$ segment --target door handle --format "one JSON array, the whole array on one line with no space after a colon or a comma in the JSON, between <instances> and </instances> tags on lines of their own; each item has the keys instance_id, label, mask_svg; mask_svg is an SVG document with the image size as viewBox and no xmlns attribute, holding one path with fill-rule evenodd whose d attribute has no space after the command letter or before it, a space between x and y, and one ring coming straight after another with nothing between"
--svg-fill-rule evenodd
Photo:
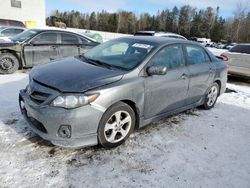
<instances>
[{"instance_id":1,"label":"door handle","mask_svg":"<svg viewBox=\"0 0 250 188\"><path fill-rule=\"evenodd\" d=\"M214 73L215 71L211 68L210 67L209 73L210 75Z\"/></svg>"},{"instance_id":2,"label":"door handle","mask_svg":"<svg viewBox=\"0 0 250 188\"><path fill-rule=\"evenodd\" d=\"M52 46L49 48L56 49L57 49L57 46Z\"/></svg>"},{"instance_id":3,"label":"door handle","mask_svg":"<svg viewBox=\"0 0 250 188\"><path fill-rule=\"evenodd\" d=\"M184 80L188 78L186 74L184 74L181 76L182 77L180 78Z\"/></svg>"}]
</instances>

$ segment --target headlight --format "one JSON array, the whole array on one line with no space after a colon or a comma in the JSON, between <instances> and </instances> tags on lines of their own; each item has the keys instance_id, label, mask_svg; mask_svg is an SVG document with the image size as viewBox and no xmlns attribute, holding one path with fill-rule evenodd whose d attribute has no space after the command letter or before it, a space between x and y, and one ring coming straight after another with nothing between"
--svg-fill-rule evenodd
<instances>
[{"instance_id":1,"label":"headlight","mask_svg":"<svg viewBox=\"0 0 250 188\"><path fill-rule=\"evenodd\" d=\"M98 94L95 94L91 95L71 95L59 96L52 101L51 105L56 107L60 107L67 108L67 109L80 107L88 104L94 101L100 95Z\"/></svg>"}]
</instances>

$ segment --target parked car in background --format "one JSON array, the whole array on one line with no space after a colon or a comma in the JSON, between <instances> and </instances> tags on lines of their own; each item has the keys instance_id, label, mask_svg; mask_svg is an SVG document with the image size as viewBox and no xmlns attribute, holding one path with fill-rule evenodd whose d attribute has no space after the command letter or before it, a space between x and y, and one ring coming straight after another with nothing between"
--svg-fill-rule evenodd
<instances>
[{"instance_id":1,"label":"parked car in background","mask_svg":"<svg viewBox=\"0 0 250 188\"><path fill-rule=\"evenodd\" d=\"M199 44L185 40L156 37L143 37L125 37L106 42L90 50L81 56L68 58L34 68L30 73L30 81L26 89L20 91L19 103L22 113L32 129L40 136L56 145L64 147L79 147L99 144L108 148L117 146L123 143L135 129L167 116L201 105L206 109L212 108L215 104L218 96L225 91L227 79L227 65Z\"/></svg>"},{"instance_id":2,"label":"parked car in background","mask_svg":"<svg viewBox=\"0 0 250 188\"><path fill-rule=\"evenodd\" d=\"M6 74L15 72L18 68L31 67L41 64L49 63L50 61L65 57L79 55L84 53L91 48L99 44L99 43L92 39L88 37L75 33L62 30L52 29L31 29L24 32L16 36L11 38L11 42L4 42L0 43L0 73Z\"/></svg>"},{"instance_id":3,"label":"parked car in background","mask_svg":"<svg viewBox=\"0 0 250 188\"><path fill-rule=\"evenodd\" d=\"M237 45L233 47L228 51L221 54L221 55L223 58L223 60L227 62L229 66L229 74L235 75L244 76L250 77L250 44L237 44Z\"/></svg>"},{"instance_id":4,"label":"parked car in background","mask_svg":"<svg viewBox=\"0 0 250 188\"><path fill-rule=\"evenodd\" d=\"M169 32L165 32L149 31L139 31L137 32L133 35L138 36L153 36L164 37L175 38L180 39L187 40L184 36L174 33Z\"/></svg>"},{"instance_id":5,"label":"parked car in background","mask_svg":"<svg viewBox=\"0 0 250 188\"><path fill-rule=\"evenodd\" d=\"M13 27L0 27L0 40L8 40L9 38L19 34L23 32L24 30L25 32L25 28Z\"/></svg>"},{"instance_id":6,"label":"parked car in background","mask_svg":"<svg viewBox=\"0 0 250 188\"><path fill-rule=\"evenodd\" d=\"M15 20L4 19L0 19L0 27L20 27L25 28L25 26L23 22Z\"/></svg>"},{"instance_id":7,"label":"parked car in background","mask_svg":"<svg viewBox=\"0 0 250 188\"><path fill-rule=\"evenodd\" d=\"M226 44L223 48L223 49L227 49L228 50L232 48L236 45L238 44L236 43L230 43Z\"/></svg>"}]
</instances>

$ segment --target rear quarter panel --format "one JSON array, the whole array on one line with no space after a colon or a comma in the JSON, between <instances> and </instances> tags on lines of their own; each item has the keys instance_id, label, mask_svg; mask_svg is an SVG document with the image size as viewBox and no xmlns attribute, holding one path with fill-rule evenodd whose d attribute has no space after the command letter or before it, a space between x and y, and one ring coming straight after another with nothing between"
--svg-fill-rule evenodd
<instances>
[{"instance_id":1,"label":"rear quarter panel","mask_svg":"<svg viewBox=\"0 0 250 188\"><path fill-rule=\"evenodd\" d=\"M216 72L215 76L214 81L219 81L220 83L220 95L224 93L226 89L227 77L227 67L228 67L226 63L224 61L220 60L216 60L214 63L216 67Z\"/></svg>"}]
</instances>

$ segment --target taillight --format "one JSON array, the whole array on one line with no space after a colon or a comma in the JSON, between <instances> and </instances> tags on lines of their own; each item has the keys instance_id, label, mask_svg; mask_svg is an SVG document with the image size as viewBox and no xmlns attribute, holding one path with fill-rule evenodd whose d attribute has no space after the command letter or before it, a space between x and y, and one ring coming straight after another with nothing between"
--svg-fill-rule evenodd
<instances>
[{"instance_id":1,"label":"taillight","mask_svg":"<svg viewBox=\"0 0 250 188\"><path fill-rule=\"evenodd\" d=\"M223 59L223 61L228 61L229 59L226 55L222 54L220 55Z\"/></svg>"}]
</instances>

